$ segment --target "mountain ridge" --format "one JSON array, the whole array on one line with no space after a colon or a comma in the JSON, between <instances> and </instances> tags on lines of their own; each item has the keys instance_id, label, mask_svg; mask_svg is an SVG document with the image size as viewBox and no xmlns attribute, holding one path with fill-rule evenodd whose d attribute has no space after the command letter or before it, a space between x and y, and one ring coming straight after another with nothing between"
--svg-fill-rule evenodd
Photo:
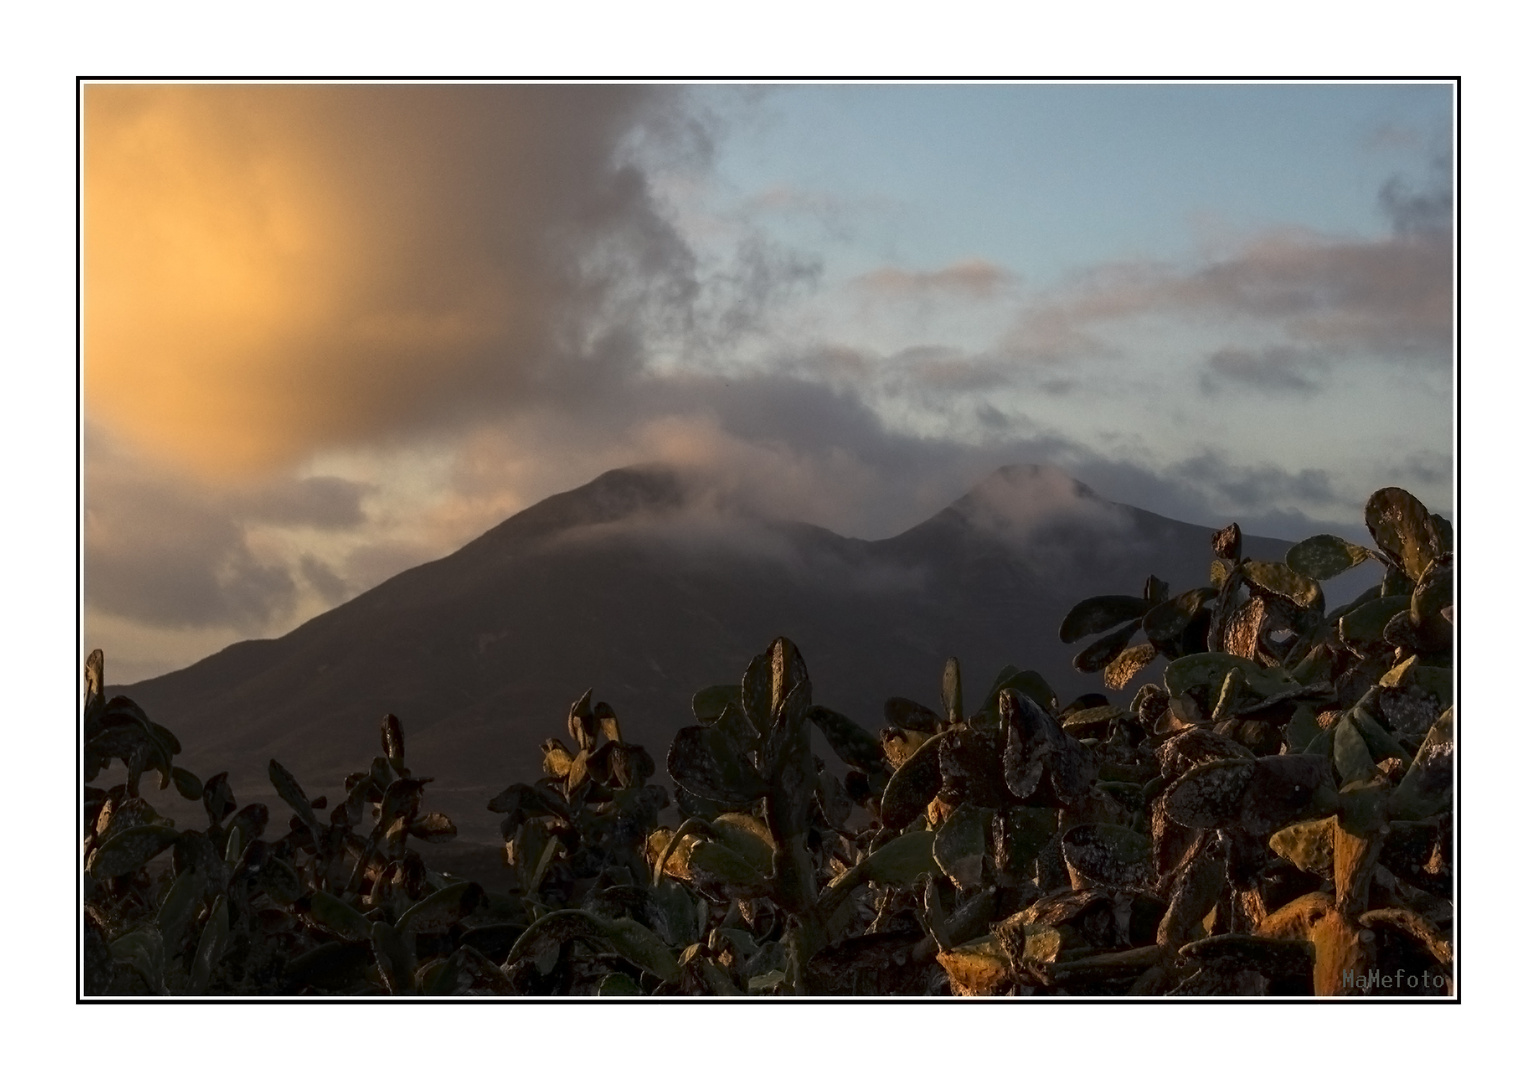
<instances>
[{"instance_id":1,"label":"mountain ridge","mask_svg":"<svg viewBox=\"0 0 1537 1080\"><path fill-rule=\"evenodd\" d=\"M642 742L661 763L675 729L691 722L689 698L700 686L738 680L748 660L781 633L796 640L807 660L817 700L876 730L886 696L935 699L944 657L960 656L968 686L984 686L1005 663L1040 670L1065 700L1101 685L1073 671L1055 630L1071 604L1093 593L1137 592L1150 572L1182 588L1205 582L1211 530L1104 500L1060 470L1039 466L1004 467L913 528L881 540L859 540L804 522L753 515L694 477L655 465L612 470L578 488L543 499L442 558L405 571L276 639L238 643L177 672L110 690L127 694L180 737L192 771L229 769L238 794L264 793L266 761L275 756L318 793L378 754L378 718L388 711L401 717L416 768L439 779L433 790L463 830L492 826L483 802L508 782L538 776L539 742L564 733L566 707L588 688L616 709L628 740ZM1285 543L1248 537L1245 548L1258 557L1279 558Z\"/></svg>"}]
</instances>

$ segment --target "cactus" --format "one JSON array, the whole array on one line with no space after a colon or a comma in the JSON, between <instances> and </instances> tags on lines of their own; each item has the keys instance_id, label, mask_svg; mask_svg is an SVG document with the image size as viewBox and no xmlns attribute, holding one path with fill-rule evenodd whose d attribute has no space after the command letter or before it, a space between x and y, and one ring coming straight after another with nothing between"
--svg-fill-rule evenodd
<instances>
[{"instance_id":1,"label":"cactus","mask_svg":"<svg viewBox=\"0 0 1537 1080\"><path fill-rule=\"evenodd\" d=\"M960 659L944 660L936 708L900 697L886 700L880 733L815 702L807 664L785 637L750 659L741 681L702 688L665 755L670 797L647 750L623 740L616 710L587 691L568 710L565 735L539 748L545 776L492 797L516 884L503 895L430 869L415 846L453 838L455 823L424 806L431 779L407 768L404 724L392 714L380 721L381 756L345 778L346 795L330 812L276 759L267 777L290 816L283 832L262 802L240 804L225 772L202 780L174 763L181 744L128 698L104 699L104 657L95 651L84 667L83 989L88 995L408 995L779 996L796 994L1291 995L1362 993L1345 973L1393 964L1433 977L1418 993L1452 992L1453 530L1406 492L1389 487L1371 496L1365 514L1375 549L1320 535L1293 546L1283 564L1247 560L1236 524L1213 535L1211 581L1179 592L1152 576L1140 596L1095 596L1071 608L1060 626L1064 643L1097 634L1073 661L1120 693L1161 658L1164 668L1120 704L1094 693L1063 705L1039 673L1006 666L967 714ZM1381 584L1325 614L1321 583L1370 559L1385 569ZM149 773L190 803L199 827L178 827L139 795ZM836 772L813 754L813 730L843 763ZM676 803L680 825L664 827L659 812ZM87 786L120 766L121 783Z\"/></svg>"}]
</instances>

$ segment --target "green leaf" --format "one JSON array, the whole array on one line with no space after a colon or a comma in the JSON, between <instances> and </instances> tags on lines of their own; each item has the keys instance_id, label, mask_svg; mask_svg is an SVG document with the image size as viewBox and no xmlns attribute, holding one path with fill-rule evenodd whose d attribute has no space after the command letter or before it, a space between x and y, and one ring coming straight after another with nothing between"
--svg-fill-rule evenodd
<instances>
[{"instance_id":1,"label":"green leaf","mask_svg":"<svg viewBox=\"0 0 1537 1080\"><path fill-rule=\"evenodd\" d=\"M615 743L622 742L621 729L618 718L611 705L603 700L594 705L593 713L598 725L599 729L606 738Z\"/></svg>"},{"instance_id":2,"label":"green leaf","mask_svg":"<svg viewBox=\"0 0 1537 1080\"><path fill-rule=\"evenodd\" d=\"M1368 601L1340 618L1339 624L1341 637L1349 641L1368 643L1381 641L1387 624L1398 614L1407 610L1410 603L1409 596L1395 595Z\"/></svg>"},{"instance_id":3,"label":"green leaf","mask_svg":"<svg viewBox=\"0 0 1537 1080\"><path fill-rule=\"evenodd\" d=\"M1079 824L1062 835L1063 856L1074 888L1081 889L1098 887L1151 889L1156 883L1152 843L1147 837L1128 828L1102 822Z\"/></svg>"},{"instance_id":4,"label":"green leaf","mask_svg":"<svg viewBox=\"0 0 1537 1080\"><path fill-rule=\"evenodd\" d=\"M608 919L580 909L567 909L550 913L536 920L512 947L505 966L509 967L519 959L556 948L565 941L580 938L609 945L624 958L667 982L675 980L680 973L676 959L669 948L654 932L628 918Z\"/></svg>"},{"instance_id":5,"label":"green leaf","mask_svg":"<svg viewBox=\"0 0 1537 1080\"><path fill-rule=\"evenodd\" d=\"M749 719L739 703L734 701L727 704L720 713L709 721L711 725L729 736L740 752L747 753L753 751L760 741L760 734Z\"/></svg>"},{"instance_id":6,"label":"green leaf","mask_svg":"<svg viewBox=\"0 0 1537 1080\"><path fill-rule=\"evenodd\" d=\"M227 948L229 936L229 915L225 896L221 894L214 901L195 951L188 988L191 994L201 994L206 990L212 975Z\"/></svg>"},{"instance_id":7,"label":"green leaf","mask_svg":"<svg viewBox=\"0 0 1537 1080\"><path fill-rule=\"evenodd\" d=\"M997 721L999 717L999 697L1005 690L1013 690L1031 699L1045 711L1050 712L1056 708L1058 698L1043 676L1033 670L1020 671L1007 666L1000 674L990 689L985 710L990 719Z\"/></svg>"},{"instance_id":8,"label":"green leaf","mask_svg":"<svg viewBox=\"0 0 1537 1080\"><path fill-rule=\"evenodd\" d=\"M166 894L156 918L162 939L170 944L174 951L185 934L202 900L206 883L202 873L194 868L188 868L179 874Z\"/></svg>"},{"instance_id":9,"label":"green leaf","mask_svg":"<svg viewBox=\"0 0 1537 1080\"><path fill-rule=\"evenodd\" d=\"M1096 640L1074 657L1071 662L1074 669L1084 673L1091 673L1100 671L1122 654L1130 640L1142 626L1132 621L1124 627Z\"/></svg>"},{"instance_id":10,"label":"green leaf","mask_svg":"<svg viewBox=\"0 0 1537 1080\"><path fill-rule=\"evenodd\" d=\"M180 834L175 828L156 825L145 825L127 829L113 835L93 851L87 864L87 871L98 881L133 873L154 857L172 845Z\"/></svg>"},{"instance_id":11,"label":"green leaf","mask_svg":"<svg viewBox=\"0 0 1537 1080\"><path fill-rule=\"evenodd\" d=\"M1123 650L1105 669L1104 678L1107 688L1114 690L1122 689L1145 667L1158 657L1157 647L1150 643L1143 643Z\"/></svg>"},{"instance_id":12,"label":"green leaf","mask_svg":"<svg viewBox=\"0 0 1537 1080\"><path fill-rule=\"evenodd\" d=\"M607 975L599 985L598 996L640 996L642 992L630 977L618 971Z\"/></svg>"},{"instance_id":13,"label":"green leaf","mask_svg":"<svg viewBox=\"0 0 1537 1080\"><path fill-rule=\"evenodd\" d=\"M386 714L381 721L381 740L387 760L398 776L405 777L409 775L404 763L405 745L402 724L393 714Z\"/></svg>"},{"instance_id":14,"label":"green leaf","mask_svg":"<svg viewBox=\"0 0 1537 1080\"><path fill-rule=\"evenodd\" d=\"M1060 640L1064 643L1071 643L1088 634L1106 631L1132 619L1140 619L1154 606L1149 600L1138 597L1119 595L1104 595L1087 598L1075 605L1065 617L1059 629Z\"/></svg>"},{"instance_id":15,"label":"green leaf","mask_svg":"<svg viewBox=\"0 0 1537 1080\"><path fill-rule=\"evenodd\" d=\"M1412 656L1384 675L1379 684L1388 688L1415 686L1425 691L1435 698L1442 710L1453 704L1453 670L1449 668L1423 664L1417 656Z\"/></svg>"},{"instance_id":16,"label":"green leaf","mask_svg":"<svg viewBox=\"0 0 1537 1080\"><path fill-rule=\"evenodd\" d=\"M959 659L953 656L946 659L942 677L942 692L941 699L946 712L946 717L949 724L958 722L964 717L961 672Z\"/></svg>"},{"instance_id":17,"label":"green leaf","mask_svg":"<svg viewBox=\"0 0 1537 1080\"><path fill-rule=\"evenodd\" d=\"M1284 597L1301 608L1322 610L1323 594L1318 581L1293 571L1286 564L1273 562L1256 562L1251 560L1242 564L1241 571L1248 582L1265 592Z\"/></svg>"},{"instance_id":18,"label":"green leaf","mask_svg":"<svg viewBox=\"0 0 1537 1080\"><path fill-rule=\"evenodd\" d=\"M1284 740L1288 753L1295 754L1302 753L1320 733L1315 710L1307 705L1299 705L1294 709L1293 714L1285 730Z\"/></svg>"},{"instance_id":19,"label":"green leaf","mask_svg":"<svg viewBox=\"0 0 1537 1080\"><path fill-rule=\"evenodd\" d=\"M1277 854L1287 859L1303 871L1324 877L1332 874L1334 862L1333 844L1336 818L1330 817L1303 822L1278 830L1268 839L1269 847Z\"/></svg>"},{"instance_id":20,"label":"green leaf","mask_svg":"<svg viewBox=\"0 0 1537 1080\"><path fill-rule=\"evenodd\" d=\"M231 788L227 781L228 772L222 772L211 777L205 782L202 795L205 808L213 825L220 825L226 817L237 808Z\"/></svg>"},{"instance_id":21,"label":"green leaf","mask_svg":"<svg viewBox=\"0 0 1537 1080\"><path fill-rule=\"evenodd\" d=\"M319 826L309 800L293 775L275 759L270 759L269 764L269 779L277 793L292 808L300 819L312 832L318 834Z\"/></svg>"},{"instance_id":22,"label":"green leaf","mask_svg":"<svg viewBox=\"0 0 1537 1080\"><path fill-rule=\"evenodd\" d=\"M91 734L92 722L105 707L104 690L104 655L102 649L95 649L88 656L84 670L86 695L87 737Z\"/></svg>"},{"instance_id":23,"label":"green leaf","mask_svg":"<svg viewBox=\"0 0 1537 1080\"><path fill-rule=\"evenodd\" d=\"M741 687L737 685L713 685L704 688L695 693L692 699L692 709L694 717L701 723L709 723L715 721L729 704L741 705Z\"/></svg>"},{"instance_id":24,"label":"green leaf","mask_svg":"<svg viewBox=\"0 0 1537 1080\"><path fill-rule=\"evenodd\" d=\"M442 933L474 912L484 897L484 889L474 881L463 881L451 884L430 894L402 913L396 923L400 933Z\"/></svg>"},{"instance_id":25,"label":"green leaf","mask_svg":"<svg viewBox=\"0 0 1537 1080\"><path fill-rule=\"evenodd\" d=\"M784 970L775 970L764 974L751 977L748 981L748 990L753 991L761 991L774 989L785 983L787 976Z\"/></svg>"},{"instance_id":26,"label":"green leaf","mask_svg":"<svg viewBox=\"0 0 1537 1080\"><path fill-rule=\"evenodd\" d=\"M751 815L736 813L727 813L715 818L711 823L712 840L732 850L760 877L766 877L772 874L773 841L768 825Z\"/></svg>"},{"instance_id":27,"label":"green leaf","mask_svg":"<svg viewBox=\"0 0 1537 1080\"><path fill-rule=\"evenodd\" d=\"M934 735L905 760L888 781L882 794L880 815L882 826L899 830L919 816L938 793L943 781L939 760L939 744L944 735Z\"/></svg>"},{"instance_id":28,"label":"green leaf","mask_svg":"<svg viewBox=\"0 0 1537 1080\"><path fill-rule=\"evenodd\" d=\"M1330 729L1334 732L1333 749L1333 762L1342 784L1368 780L1378 775L1372 755L1360 731L1352 721L1351 714L1346 714Z\"/></svg>"},{"instance_id":29,"label":"green leaf","mask_svg":"<svg viewBox=\"0 0 1537 1080\"><path fill-rule=\"evenodd\" d=\"M305 894L305 890L294 867L284 860L270 855L263 863L258 874L258 884L274 902L284 905L290 904Z\"/></svg>"},{"instance_id":30,"label":"green leaf","mask_svg":"<svg viewBox=\"0 0 1537 1080\"><path fill-rule=\"evenodd\" d=\"M1388 812L1395 819L1419 820L1446 812L1451 806L1454 765L1454 711L1448 708L1430 728L1405 776L1389 798Z\"/></svg>"},{"instance_id":31,"label":"green leaf","mask_svg":"<svg viewBox=\"0 0 1537 1080\"><path fill-rule=\"evenodd\" d=\"M901 697L887 698L883 708L884 718L888 724L908 731L915 731L930 735L938 732L943 725L943 718L923 704Z\"/></svg>"},{"instance_id":32,"label":"green leaf","mask_svg":"<svg viewBox=\"0 0 1537 1080\"><path fill-rule=\"evenodd\" d=\"M933 860L957 888L971 888L982 884L985 861L989 846L989 832L993 817L993 810L963 804L951 811L935 834L932 845Z\"/></svg>"},{"instance_id":33,"label":"green leaf","mask_svg":"<svg viewBox=\"0 0 1537 1080\"><path fill-rule=\"evenodd\" d=\"M768 652L753 657L743 677L741 688L741 705L748 719L759 733L765 734L771 729L773 718L772 679Z\"/></svg>"},{"instance_id":34,"label":"green leaf","mask_svg":"<svg viewBox=\"0 0 1537 1080\"><path fill-rule=\"evenodd\" d=\"M1388 487L1376 491L1368 500L1365 510L1365 522L1379 548L1397 561L1411 580L1417 581L1436 556L1441 554L1440 533L1424 505L1410 493L1400 488Z\"/></svg>"},{"instance_id":35,"label":"green leaf","mask_svg":"<svg viewBox=\"0 0 1537 1080\"><path fill-rule=\"evenodd\" d=\"M110 951L114 960L127 963L137 971L156 994L166 994L164 962L165 951L158 927L151 923L128 932L111 942Z\"/></svg>"},{"instance_id":36,"label":"green leaf","mask_svg":"<svg viewBox=\"0 0 1537 1080\"><path fill-rule=\"evenodd\" d=\"M309 899L309 912L316 922L346 940L362 942L371 942L371 925L364 915L342 900L324 891L317 891Z\"/></svg>"},{"instance_id":37,"label":"green leaf","mask_svg":"<svg viewBox=\"0 0 1537 1080\"><path fill-rule=\"evenodd\" d=\"M1139 624L1151 643L1173 647L1202 609L1203 605L1217 595L1217 590L1209 587L1201 587L1183 593L1164 601L1146 612Z\"/></svg>"},{"instance_id":38,"label":"green leaf","mask_svg":"<svg viewBox=\"0 0 1537 1080\"><path fill-rule=\"evenodd\" d=\"M408 830L410 835L430 843L441 843L449 841L458 835L457 828L448 816L439 812L432 812L412 822Z\"/></svg>"},{"instance_id":39,"label":"green leaf","mask_svg":"<svg viewBox=\"0 0 1537 1080\"><path fill-rule=\"evenodd\" d=\"M284 969L284 979L293 987L312 986L332 990L348 990L354 987L373 960L372 943L329 941L307 951L288 961Z\"/></svg>"},{"instance_id":40,"label":"green leaf","mask_svg":"<svg viewBox=\"0 0 1537 1080\"><path fill-rule=\"evenodd\" d=\"M1028 878L1032 861L1057 832L1057 812L1054 808L1021 806L1005 807L1000 813L1003 834L994 841L993 853L995 865L1001 878L1007 877L1017 879Z\"/></svg>"},{"instance_id":41,"label":"green leaf","mask_svg":"<svg viewBox=\"0 0 1537 1080\"><path fill-rule=\"evenodd\" d=\"M600 725L591 705L592 688L588 688L583 696L571 705L568 712L568 730L578 750L591 750L595 748Z\"/></svg>"},{"instance_id":42,"label":"green leaf","mask_svg":"<svg viewBox=\"0 0 1537 1080\"><path fill-rule=\"evenodd\" d=\"M808 710L807 717L822 733L835 753L845 763L871 774L883 773L887 766L881 743L875 736L847 717L823 706L817 705Z\"/></svg>"},{"instance_id":43,"label":"green leaf","mask_svg":"<svg viewBox=\"0 0 1537 1080\"><path fill-rule=\"evenodd\" d=\"M1451 558L1445 555L1432 563L1421 576L1411 596L1410 613L1421 638L1436 651L1451 648L1453 638L1452 625L1439 613L1453 603L1454 571Z\"/></svg>"},{"instance_id":44,"label":"green leaf","mask_svg":"<svg viewBox=\"0 0 1537 1080\"><path fill-rule=\"evenodd\" d=\"M790 701L793 692L798 688L804 688L806 707L809 707L811 684L808 671L799 650L788 637L778 637L770 646L768 652L771 688L770 715L777 721L781 711ZM801 716L793 716L797 722Z\"/></svg>"},{"instance_id":45,"label":"green leaf","mask_svg":"<svg viewBox=\"0 0 1537 1080\"><path fill-rule=\"evenodd\" d=\"M1295 684L1274 669L1266 669L1254 661L1225 653L1200 653L1178 658L1170 662L1164 672L1164 683L1170 695L1175 697L1203 686L1214 694L1221 686L1230 670L1238 669L1249 688L1264 698L1295 688Z\"/></svg>"},{"instance_id":46,"label":"green leaf","mask_svg":"<svg viewBox=\"0 0 1537 1080\"><path fill-rule=\"evenodd\" d=\"M1454 531L1451 522L1440 514L1431 514L1431 523L1437 539L1439 553L1443 555L1451 553L1455 550Z\"/></svg>"},{"instance_id":47,"label":"green leaf","mask_svg":"<svg viewBox=\"0 0 1537 1080\"><path fill-rule=\"evenodd\" d=\"M1285 556L1286 566L1298 574L1320 581L1328 580L1370 559L1370 550L1330 534L1319 534L1293 545Z\"/></svg>"},{"instance_id":48,"label":"green leaf","mask_svg":"<svg viewBox=\"0 0 1537 1080\"><path fill-rule=\"evenodd\" d=\"M699 796L730 804L748 803L767 794L767 786L727 734L713 726L700 725L681 728L675 736L667 758L668 772L681 786Z\"/></svg>"},{"instance_id":49,"label":"green leaf","mask_svg":"<svg viewBox=\"0 0 1537 1080\"><path fill-rule=\"evenodd\" d=\"M940 872L934 857L935 833L922 830L914 830L897 836L833 880L823 891L817 902L819 911L824 917L834 911L845 896L860 884L867 882L879 885L907 886L916 882L921 876Z\"/></svg>"},{"instance_id":50,"label":"green leaf","mask_svg":"<svg viewBox=\"0 0 1537 1080\"><path fill-rule=\"evenodd\" d=\"M194 801L201 800L204 783L188 770L178 767L172 767L172 780L178 792L183 798Z\"/></svg>"},{"instance_id":51,"label":"green leaf","mask_svg":"<svg viewBox=\"0 0 1537 1080\"><path fill-rule=\"evenodd\" d=\"M670 945L680 948L695 941L700 933L700 918L693 894L684 886L673 880L665 880L651 887L648 893L648 907L656 913L653 923Z\"/></svg>"},{"instance_id":52,"label":"green leaf","mask_svg":"<svg viewBox=\"0 0 1537 1080\"><path fill-rule=\"evenodd\" d=\"M413 981L423 996L436 997L449 997L458 995L463 989L462 978L465 974L463 954L457 950L451 955L428 961L415 972Z\"/></svg>"},{"instance_id":53,"label":"green leaf","mask_svg":"<svg viewBox=\"0 0 1537 1080\"><path fill-rule=\"evenodd\" d=\"M1255 772L1255 761L1240 759L1219 759L1198 765L1186 771L1160 797L1170 819L1191 828L1214 828L1229 824L1239 813L1244 793Z\"/></svg>"},{"instance_id":54,"label":"green leaf","mask_svg":"<svg viewBox=\"0 0 1537 1080\"><path fill-rule=\"evenodd\" d=\"M739 854L725 844L706 841L694 845L687 855L688 880L692 883L709 888L721 885L739 889L762 885L768 875L760 873ZM770 852L770 872L772 872L772 852Z\"/></svg>"},{"instance_id":55,"label":"green leaf","mask_svg":"<svg viewBox=\"0 0 1537 1080\"><path fill-rule=\"evenodd\" d=\"M939 868L932 857L936 833L916 830L894 838L875 851L854 868L865 880L878 885L911 885L923 874L936 872Z\"/></svg>"},{"instance_id":56,"label":"green leaf","mask_svg":"<svg viewBox=\"0 0 1537 1080\"><path fill-rule=\"evenodd\" d=\"M371 942L378 969L388 991L393 995L407 995L415 992L414 970L416 965L398 931L386 922L380 921L372 925Z\"/></svg>"}]
</instances>

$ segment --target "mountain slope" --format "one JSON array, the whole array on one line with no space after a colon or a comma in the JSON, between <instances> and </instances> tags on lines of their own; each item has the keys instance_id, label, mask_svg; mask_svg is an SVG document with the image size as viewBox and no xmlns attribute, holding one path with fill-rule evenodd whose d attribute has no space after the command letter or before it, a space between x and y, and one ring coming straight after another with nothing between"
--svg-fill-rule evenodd
<instances>
[{"instance_id":1,"label":"mountain slope","mask_svg":"<svg viewBox=\"0 0 1537 1080\"><path fill-rule=\"evenodd\" d=\"M484 801L510 781L537 776L540 741L564 734L566 707L588 687L616 708L628 740L643 742L661 765L674 730L689 722L692 691L708 684L738 680L750 657L781 633L794 639L808 661L817 700L875 729L887 696L936 699L942 660L957 654L973 695L1007 663L1042 671L1065 700L1100 684L1073 671L1055 630L1072 603L1096 592L1138 592L1150 572L1184 589L1206 581L1210 530L1105 501L1057 470L1022 465L1001 470L931 519L887 541L856 541L804 523L764 520L722 507L686 478L660 467L616 470L514 516L450 556L407 571L276 640L237 644L184 670L122 688L183 741L183 762L200 775L226 768L241 800L266 795L265 762L277 756L315 793L339 791L341 778L378 754L378 717L391 711L403 719L412 767L437 779L429 796L471 835L494 828ZM1249 554L1277 559L1286 544L1250 538Z\"/></svg>"}]
</instances>

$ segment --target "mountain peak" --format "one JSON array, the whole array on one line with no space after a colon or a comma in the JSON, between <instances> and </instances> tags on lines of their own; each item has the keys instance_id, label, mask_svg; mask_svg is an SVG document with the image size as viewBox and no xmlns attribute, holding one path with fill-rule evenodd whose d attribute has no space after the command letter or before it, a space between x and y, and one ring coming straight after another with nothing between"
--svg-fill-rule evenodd
<instances>
[{"instance_id":1,"label":"mountain peak","mask_svg":"<svg viewBox=\"0 0 1537 1080\"><path fill-rule=\"evenodd\" d=\"M648 463L609 470L580 487L545 498L494 527L471 545L475 546L494 538L503 539L537 533L548 534L586 526L605 525L641 515L663 515L683 509L689 501L690 489L683 476L669 465Z\"/></svg>"},{"instance_id":2,"label":"mountain peak","mask_svg":"<svg viewBox=\"0 0 1537 1080\"><path fill-rule=\"evenodd\" d=\"M925 533L928 529L961 527L974 534L1013 545L1026 544L1035 548L1049 537L1058 537L1070 545L1081 541L1087 536L1117 536L1131 527L1131 510L1099 497L1092 489L1055 466L1027 463L1007 465L994 471L934 518L912 531Z\"/></svg>"},{"instance_id":3,"label":"mountain peak","mask_svg":"<svg viewBox=\"0 0 1537 1080\"><path fill-rule=\"evenodd\" d=\"M1097 494L1088 486L1056 466L1031 463L1021 463L1001 466L979 484L973 491L986 490L1000 493L1007 492L1012 496L1061 500L1067 497L1097 499Z\"/></svg>"}]
</instances>

